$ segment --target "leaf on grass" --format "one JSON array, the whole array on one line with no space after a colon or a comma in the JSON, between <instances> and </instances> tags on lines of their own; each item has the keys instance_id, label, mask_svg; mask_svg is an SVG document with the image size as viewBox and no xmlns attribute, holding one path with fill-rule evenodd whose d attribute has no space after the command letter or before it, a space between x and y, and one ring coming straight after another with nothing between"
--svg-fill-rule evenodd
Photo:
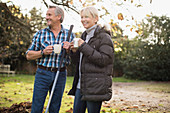
<instances>
[{"instance_id":1,"label":"leaf on grass","mask_svg":"<svg viewBox=\"0 0 170 113\"><path fill-rule=\"evenodd\" d=\"M140 106L144 106L143 107L147 105L143 104Z\"/></svg>"},{"instance_id":2,"label":"leaf on grass","mask_svg":"<svg viewBox=\"0 0 170 113\"><path fill-rule=\"evenodd\" d=\"M65 112L67 113L73 113L73 109L71 107L70 109Z\"/></svg>"},{"instance_id":3,"label":"leaf on grass","mask_svg":"<svg viewBox=\"0 0 170 113\"><path fill-rule=\"evenodd\" d=\"M137 105L133 105L133 108L139 108L139 106Z\"/></svg>"},{"instance_id":4,"label":"leaf on grass","mask_svg":"<svg viewBox=\"0 0 170 113\"><path fill-rule=\"evenodd\" d=\"M110 108L112 106L109 104L104 104L103 107Z\"/></svg>"},{"instance_id":5,"label":"leaf on grass","mask_svg":"<svg viewBox=\"0 0 170 113\"><path fill-rule=\"evenodd\" d=\"M4 97L5 101L13 102L11 101L14 101L10 98Z\"/></svg>"},{"instance_id":6,"label":"leaf on grass","mask_svg":"<svg viewBox=\"0 0 170 113\"><path fill-rule=\"evenodd\" d=\"M101 111L105 113L107 111L105 109L101 109L103 110Z\"/></svg>"},{"instance_id":7,"label":"leaf on grass","mask_svg":"<svg viewBox=\"0 0 170 113\"><path fill-rule=\"evenodd\" d=\"M69 99L73 99L73 97L69 96Z\"/></svg>"},{"instance_id":8,"label":"leaf on grass","mask_svg":"<svg viewBox=\"0 0 170 113\"><path fill-rule=\"evenodd\" d=\"M142 102L142 100L139 100L139 102Z\"/></svg>"},{"instance_id":9,"label":"leaf on grass","mask_svg":"<svg viewBox=\"0 0 170 113\"><path fill-rule=\"evenodd\" d=\"M17 94L15 90L14 93L15 96Z\"/></svg>"}]
</instances>

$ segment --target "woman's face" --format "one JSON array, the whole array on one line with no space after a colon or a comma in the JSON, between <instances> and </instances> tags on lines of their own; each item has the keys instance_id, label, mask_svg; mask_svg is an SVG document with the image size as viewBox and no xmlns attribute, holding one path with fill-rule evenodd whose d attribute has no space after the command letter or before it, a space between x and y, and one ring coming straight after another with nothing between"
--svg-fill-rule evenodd
<instances>
[{"instance_id":1,"label":"woman's face","mask_svg":"<svg viewBox=\"0 0 170 113\"><path fill-rule=\"evenodd\" d=\"M81 16L81 20L83 26L85 26L83 27L87 29L93 26L97 23L97 18L95 18L91 15L88 16L82 13Z\"/></svg>"}]
</instances>

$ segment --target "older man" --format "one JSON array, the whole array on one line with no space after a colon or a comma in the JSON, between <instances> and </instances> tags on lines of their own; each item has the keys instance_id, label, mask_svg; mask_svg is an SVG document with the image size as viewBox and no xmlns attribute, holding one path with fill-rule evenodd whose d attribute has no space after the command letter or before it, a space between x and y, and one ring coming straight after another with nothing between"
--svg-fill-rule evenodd
<instances>
[{"instance_id":1,"label":"older man","mask_svg":"<svg viewBox=\"0 0 170 113\"><path fill-rule=\"evenodd\" d=\"M38 31L34 36L32 40L32 43L28 49L26 53L26 58L29 60L36 60L37 58L37 66L38 66L35 77L34 86L33 98L32 105L32 109L31 113L42 113L44 104L48 91L51 92L51 90L56 74L57 69L59 68L59 63L61 58L62 50L60 54L55 54L53 51L53 45L56 44L60 44L64 45L64 43L66 40L68 34L68 30L64 28L62 24L64 17L64 11L60 8L56 6L49 6L49 7L46 14L46 18L48 27L44 29ZM65 58L61 66L60 72L58 78L58 79L51 102L49 109L49 113L59 113L59 111L64 90L66 81L66 66L69 61L70 60ZM75 35L71 34L70 42L71 41L72 41Z\"/></svg>"}]
</instances>

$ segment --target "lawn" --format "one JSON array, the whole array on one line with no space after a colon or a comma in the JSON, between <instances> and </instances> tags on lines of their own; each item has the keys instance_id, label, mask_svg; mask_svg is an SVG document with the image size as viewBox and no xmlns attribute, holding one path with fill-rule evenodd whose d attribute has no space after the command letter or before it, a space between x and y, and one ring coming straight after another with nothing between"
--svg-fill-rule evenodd
<instances>
[{"instance_id":1,"label":"lawn","mask_svg":"<svg viewBox=\"0 0 170 113\"><path fill-rule=\"evenodd\" d=\"M34 79L34 75L17 75L14 77L4 77L0 76L0 107L9 107L15 103L20 104L18 103L32 101L33 87ZM67 77L67 81L66 86L63 97L62 102L61 108L60 111L62 113L64 113L69 110L73 108L74 97L72 96L68 96L67 94L69 90L70 90L72 85L73 77ZM102 111L106 111L107 112L109 111L113 111L112 108L110 108L102 106ZM46 107L48 102L49 97L47 97L45 104Z\"/></svg>"},{"instance_id":2,"label":"lawn","mask_svg":"<svg viewBox=\"0 0 170 113\"><path fill-rule=\"evenodd\" d=\"M22 102L31 102L32 100L33 89L34 79L34 75L17 75L13 77L6 77L0 76L0 108L5 107L10 107L15 104L19 104ZM160 93L161 95L165 93L167 95L169 94L170 90L169 83L163 82L153 82L152 84L148 81L149 85L143 83L146 83L146 81L132 80L127 79L122 77L114 77L113 80L114 83L122 83L124 87L127 87L126 84L128 83L132 84L133 83L141 82L138 84L142 84L140 85L143 86L138 88L143 88L142 92L147 90L150 92L156 92L156 94ZM71 88L73 80L73 77L67 77L66 87L64 93L61 106L60 113L73 113L71 112L66 112L73 108L74 97L72 96L67 95L68 92ZM135 112L130 112L127 110L122 110L118 108L124 106L122 105L118 107L113 107L116 106L112 102L110 106L109 103L104 103L102 104L101 113L115 113L119 112L124 113L137 113ZM48 95L45 103L45 107L47 106L48 100L49 98ZM116 86L120 89L124 88L122 87L120 87ZM136 85L134 85L134 88L136 88ZM138 109L135 110L139 111ZM122 94L122 92L119 93ZM45 108L44 111L46 110Z\"/></svg>"}]
</instances>

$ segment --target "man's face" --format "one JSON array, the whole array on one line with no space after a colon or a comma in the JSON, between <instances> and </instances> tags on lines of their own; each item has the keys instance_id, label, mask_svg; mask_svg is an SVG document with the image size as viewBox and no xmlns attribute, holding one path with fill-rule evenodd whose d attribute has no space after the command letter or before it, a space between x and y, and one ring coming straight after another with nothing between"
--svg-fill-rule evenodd
<instances>
[{"instance_id":1,"label":"man's face","mask_svg":"<svg viewBox=\"0 0 170 113\"><path fill-rule=\"evenodd\" d=\"M60 15L56 16L55 13L55 8L49 8L47 11L46 15L47 25L49 26L53 26L57 23L58 23L59 20L60 22Z\"/></svg>"}]
</instances>

